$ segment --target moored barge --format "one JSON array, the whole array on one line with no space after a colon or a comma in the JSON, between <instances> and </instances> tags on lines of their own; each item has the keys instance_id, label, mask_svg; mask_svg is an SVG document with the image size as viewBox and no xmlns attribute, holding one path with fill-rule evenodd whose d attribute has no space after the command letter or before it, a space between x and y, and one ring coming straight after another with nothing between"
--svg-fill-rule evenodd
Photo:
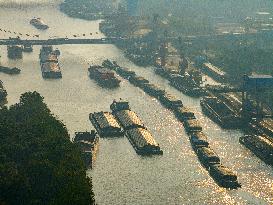
<instances>
[{"instance_id":1,"label":"moored barge","mask_svg":"<svg viewBox=\"0 0 273 205\"><path fill-rule=\"evenodd\" d=\"M140 76L132 76L129 78L129 82L134 85L141 88L145 86L145 84L148 84L149 82L148 80Z\"/></svg>"},{"instance_id":2,"label":"moored barge","mask_svg":"<svg viewBox=\"0 0 273 205\"><path fill-rule=\"evenodd\" d=\"M121 128L116 120L112 114L108 112L97 112L93 113L90 113L89 118L91 122L101 137L109 137L122 136L123 134Z\"/></svg>"},{"instance_id":3,"label":"moored barge","mask_svg":"<svg viewBox=\"0 0 273 205\"><path fill-rule=\"evenodd\" d=\"M144 155L158 154L162 155L163 153L164 152L160 149L159 145L154 139L151 133L147 130L143 128L132 128L134 129L130 129L125 132L127 137L137 153L137 154Z\"/></svg>"},{"instance_id":4,"label":"moored barge","mask_svg":"<svg viewBox=\"0 0 273 205\"><path fill-rule=\"evenodd\" d=\"M115 88L119 86L121 81L115 76L114 72L101 66L97 65L93 65L88 68L89 73L89 77L92 79L96 80L96 82L100 85L104 87L111 88Z\"/></svg>"},{"instance_id":5,"label":"moored barge","mask_svg":"<svg viewBox=\"0 0 273 205\"><path fill-rule=\"evenodd\" d=\"M76 132L75 134L74 143L76 143L80 148L82 152L82 157L84 161L87 168L93 168L96 157L97 151L98 150L99 138L95 130L91 130L91 132Z\"/></svg>"},{"instance_id":6,"label":"moored barge","mask_svg":"<svg viewBox=\"0 0 273 205\"><path fill-rule=\"evenodd\" d=\"M225 188L236 189L239 187L241 187L240 183L237 180L237 175L234 173L233 173L231 169L221 164L215 164L210 166L209 171L210 174L213 178L218 184L220 186Z\"/></svg>"},{"instance_id":7,"label":"moored barge","mask_svg":"<svg viewBox=\"0 0 273 205\"><path fill-rule=\"evenodd\" d=\"M7 48L8 54L8 58L13 59L22 59L23 55L22 53L23 51L23 47L20 45L8 45Z\"/></svg>"},{"instance_id":8,"label":"moored barge","mask_svg":"<svg viewBox=\"0 0 273 205\"><path fill-rule=\"evenodd\" d=\"M196 149L200 148L201 147L208 147L209 145L209 141L208 143L207 136L202 132L194 132L196 133L192 133L190 137L190 141L192 145L193 148Z\"/></svg>"},{"instance_id":9,"label":"moored barge","mask_svg":"<svg viewBox=\"0 0 273 205\"><path fill-rule=\"evenodd\" d=\"M190 76L184 75L184 76L176 74L177 75L171 75L170 78L170 84L178 90L182 92L187 95L194 97L199 97L203 95L204 95L205 92L204 89L199 86Z\"/></svg>"},{"instance_id":10,"label":"moored barge","mask_svg":"<svg viewBox=\"0 0 273 205\"><path fill-rule=\"evenodd\" d=\"M0 72L1 72L12 75L15 74L19 74L21 71L19 68L15 67L12 68L3 66L0 65Z\"/></svg>"},{"instance_id":11,"label":"moored barge","mask_svg":"<svg viewBox=\"0 0 273 205\"><path fill-rule=\"evenodd\" d=\"M266 163L272 166L273 166L273 143L264 135L245 135L239 138L239 142L244 145L250 150L258 157Z\"/></svg>"},{"instance_id":12,"label":"moored barge","mask_svg":"<svg viewBox=\"0 0 273 205\"><path fill-rule=\"evenodd\" d=\"M179 121L183 122L190 119L196 119L195 116L195 115L189 108L182 106L178 107L177 108L175 111L175 114L176 116Z\"/></svg>"},{"instance_id":13,"label":"moored barge","mask_svg":"<svg viewBox=\"0 0 273 205\"><path fill-rule=\"evenodd\" d=\"M207 168L207 169L212 165L220 164L220 158L218 156L214 151L214 150L209 147L201 147L196 150L196 152L198 157L200 161L203 165L203 166Z\"/></svg>"},{"instance_id":14,"label":"moored barge","mask_svg":"<svg viewBox=\"0 0 273 205\"><path fill-rule=\"evenodd\" d=\"M125 133L128 139L138 154L143 155L159 154L163 154L163 151L159 149L161 148L159 146L154 139L151 133L149 132L135 112L131 111L130 108L129 103L126 101L121 100L119 101L114 101L110 106L110 108L117 119L125 131Z\"/></svg>"},{"instance_id":15,"label":"moored barge","mask_svg":"<svg viewBox=\"0 0 273 205\"><path fill-rule=\"evenodd\" d=\"M165 94L160 96L159 99L162 104L167 108L175 110L179 107L182 107L183 105L182 101L177 99L176 98L176 97L170 94L166 93Z\"/></svg>"},{"instance_id":16,"label":"moored barge","mask_svg":"<svg viewBox=\"0 0 273 205\"><path fill-rule=\"evenodd\" d=\"M51 46L45 45L41 47L39 58L40 56L40 62L42 74L43 79L44 78L50 78L54 79L58 78L62 78L62 75L60 67L58 60L59 51L57 50L53 50L53 47Z\"/></svg>"},{"instance_id":17,"label":"moored barge","mask_svg":"<svg viewBox=\"0 0 273 205\"><path fill-rule=\"evenodd\" d=\"M214 121L219 124L222 128L240 128L243 124L241 117L236 114L233 110L222 101L217 98L218 97L206 96L208 97L204 97L200 100L200 104L203 112Z\"/></svg>"},{"instance_id":18,"label":"moored barge","mask_svg":"<svg viewBox=\"0 0 273 205\"><path fill-rule=\"evenodd\" d=\"M148 94L154 97L158 98L163 95L165 94L165 90L153 84L145 84L143 88L144 91Z\"/></svg>"},{"instance_id":19,"label":"moored barge","mask_svg":"<svg viewBox=\"0 0 273 205\"><path fill-rule=\"evenodd\" d=\"M184 127L187 133L191 134L192 133L197 132L201 132L202 130L202 128L198 120L196 119L187 119L189 120L185 120L184 123Z\"/></svg>"}]
</instances>

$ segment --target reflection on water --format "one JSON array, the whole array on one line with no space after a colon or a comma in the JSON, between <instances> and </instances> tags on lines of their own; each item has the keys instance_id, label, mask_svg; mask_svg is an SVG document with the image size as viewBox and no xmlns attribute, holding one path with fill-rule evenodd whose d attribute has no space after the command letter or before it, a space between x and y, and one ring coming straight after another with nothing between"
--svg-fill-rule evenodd
<instances>
[{"instance_id":1,"label":"reflection on water","mask_svg":"<svg viewBox=\"0 0 273 205\"><path fill-rule=\"evenodd\" d=\"M22 69L22 73L17 76L9 76L1 73L0 78L3 82L8 92L9 105L17 102L21 93L30 90L36 90L44 96L46 102L54 114L58 116L66 124L72 138L74 132L88 130L92 128L88 118L88 113L102 110L109 111L109 106L113 99L123 98L128 99L133 110L137 113L154 136L164 152L163 156L144 157L138 156L126 138L110 139L100 139L100 148L94 170L89 170L88 175L92 176L95 194L98 204L268 204L272 203L272 191L273 175L272 168L266 165L249 151L239 144L238 139L242 133L238 131L231 131L223 130L209 119L202 115L199 100L188 97L170 87L167 81L155 75L151 68L142 68L134 65L124 58L122 52L112 45L66 45L57 47L61 50L60 62L62 70L63 78L59 80L42 80L38 59L39 47L34 45L34 53L24 54L23 60L14 61L8 60L5 46L0 46L1 64L5 65L16 66ZM182 125L177 121L172 113L163 107L156 99L152 98L139 89L132 86L126 80L122 79L121 87L114 90L101 89L94 81L89 79L87 69L89 63L100 63L106 58L116 60L119 64L131 68L141 75L164 88L181 99L185 105L192 107L201 121L212 147L219 155L224 163L238 173L239 181L243 184L241 189L231 191L218 187L202 167L191 147ZM9 30L25 33L39 33L43 39L52 36L70 36L76 33L94 33L94 38L103 36L98 30L98 21L89 22L82 20L69 18L52 7L41 7L33 9L25 8L21 10L14 9L0 8L0 26ZM51 28L46 31L38 31L29 24L29 20L34 16L41 16ZM5 38L9 36L0 31L0 38Z\"/></svg>"}]
</instances>

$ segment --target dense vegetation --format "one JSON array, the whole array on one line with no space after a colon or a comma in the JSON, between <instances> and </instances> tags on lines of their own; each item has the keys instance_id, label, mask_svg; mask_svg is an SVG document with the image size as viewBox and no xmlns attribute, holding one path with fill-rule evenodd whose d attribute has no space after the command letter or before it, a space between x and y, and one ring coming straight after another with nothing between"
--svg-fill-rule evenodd
<instances>
[{"instance_id":1,"label":"dense vegetation","mask_svg":"<svg viewBox=\"0 0 273 205\"><path fill-rule=\"evenodd\" d=\"M0 204L11 205L53 204L59 205L63 204L68 205L80 205L93 204L94 202L91 181L86 176L85 167L80 155L80 150L71 142L65 125L54 117L50 112L39 93L35 92L29 92L22 95L18 104L13 105L9 108L3 108L0 113Z\"/></svg>"}]
</instances>

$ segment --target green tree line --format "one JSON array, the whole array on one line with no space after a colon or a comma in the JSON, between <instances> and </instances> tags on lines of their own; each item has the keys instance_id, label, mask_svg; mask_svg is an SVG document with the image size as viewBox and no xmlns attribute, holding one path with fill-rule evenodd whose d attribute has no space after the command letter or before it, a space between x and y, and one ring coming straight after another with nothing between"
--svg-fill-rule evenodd
<instances>
[{"instance_id":1,"label":"green tree line","mask_svg":"<svg viewBox=\"0 0 273 205\"><path fill-rule=\"evenodd\" d=\"M19 103L13 105L9 108L5 107L0 110L0 205L38 205L42 204L59 205L63 204L68 205L81 205L94 204L94 196L90 179L86 177L85 167L81 157L80 149L70 141L67 129L64 124L53 116L47 106L43 101L43 97L37 92L29 92L21 95Z\"/></svg>"}]
</instances>

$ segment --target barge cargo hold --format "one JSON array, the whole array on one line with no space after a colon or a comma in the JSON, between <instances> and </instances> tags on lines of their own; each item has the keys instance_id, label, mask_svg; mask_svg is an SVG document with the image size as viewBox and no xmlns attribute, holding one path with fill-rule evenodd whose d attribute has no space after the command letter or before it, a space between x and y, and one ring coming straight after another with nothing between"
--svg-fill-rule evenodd
<instances>
[{"instance_id":1,"label":"barge cargo hold","mask_svg":"<svg viewBox=\"0 0 273 205\"><path fill-rule=\"evenodd\" d=\"M209 145L209 141L208 143L207 136L202 132L195 132L197 133L192 133L190 137L190 141L191 143L193 148L196 149L202 147L208 147Z\"/></svg>"},{"instance_id":2,"label":"barge cargo hold","mask_svg":"<svg viewBox=\"0 0 273 205\"><path fill-rule=\"evenodd\" d=\"M231 169L220 164L210 165L209 172L210 174L217 183L220 186L225 188L236 189L242 186L240 184L237 180L237 175L231 171Z\"/></svg>"},{"instance_id":3,"label":"barge cargo hold","mask_svg":"<svg viewBox=\"0 0 273 205\"><path fill-rule=\"evenodd\" d=\"M258 157L266 163L272 166L273 166L273 144L266 136L254 135L246 135L239 138L239 142L244 145L250 150Z\"/></svg>"},{"instance_id":4,"label":"barge cargo hold","mask_svg":"<svg viewBox=\"0 0 273 205\"><path fill-rule=\"evenodd\" d=\"M141 88L145 86L144 85L149 83L150 82L146 79L140 76L133 76L129 78L129 82L134 85Z\"/></svg>"},{"instance_id":5,"label":"barge cargo hold","mask_svg":"<svg viewBox=\"0 0 273 205\"><path fill-rule=\"evenodd\" d=\"M195 116L195 114L188 108L182 106L181 108L181 106L179 107L175 110L175 114L177 118L180 122L183 122L190 119L196 119Z\"/></svg>"},{"instance_id":6,"label":"barge cargo hold","mask_svg":"<svg viewBox=\"0 0 273 205\"><path fill-rule=\"evenodd\" d=\"M157 154L162 155L164 151L160 150L159 144L157 144L150 132L148 130L141 128L135 128L133 129L128 130L125 132L127 137L134 148L137 154L142 155L150 155Z\"/></svg>"},{"instance_id":7,"label":"barge cargo hold","mask_svg":"<svg viewBox=\"0 0 273 205\"><path fill-rule=\"evenodd\" d=\"M153 84L145 84L143 88L144 91L151 96L158 98L163 95L165 94L165 90L164 90L157 86Z\"/></svg>"},{"instance_id":8,"label":"barge cargo hold","mask_svg":"<svg viewBox=\"0 0 273 205\"><path fill-rule=\"evenodd\" d=\"M42 75L43 78L51 78L53 79L58 78L62 78L62 74L60 68L59 63L53 62L46 62L41 65Z\"/></svg>"},{"instance_id":9,"label":"barge cargo hold","mask_svg":"<svg viewBox=\"0 0 273 205\"><path fill-rule=\"evenodd\" d=\"M227 74L223 71L218 68L210 63L204 63L201 67L201 71L210 76L214 79L220 82L225 82L227 78Z\"/></svg>"},{"instance_id":10,"label":"barge cargo hold","mask_svg":"<svg viewBox=\"0 0 273 205\"><path fill-rule=\"evenodd\" d=\"M97 83L103 87L112 88L120 87L119 86L121 81L115 76L114 72L103 67L98 65L93 65L88 68L89 73L89 77L92 79L96 80Z\"/></svg>"},{"instance_id":11,"label":"barge cargo hold","mask_svg":"<svg viewBox=\"0 0 273 205\"><path fill-rule=\"evenodd\" d=\"M91 122L101 137L108 137L123 136L123 132L122 132L121 128L116 120L112 114L108 112L96 112L94 113L90 113L89 118Z\"/></svg>"},{"instance_id":12,"label":"barge cargo hold","mask_svg":"<svg viewBox=\"0 0 273 205\"><path fill-rule=\"evenodd\" d=\"M220 158L218 156L214 151L214 150L209 147L201 147L196 150L196 152L198 157L200 161L203 165L203 166L207 168L207 169L212 165L220 164Z\"/></svg>"},{"instance_id":13,"label":"barge cargo hold","mask_svg":"<svg viewBox=\"0 0 273 205\"><path fill-rule=\"evenodd\" d=\"M58 55L60 54L58 50L53 50L53 46L43 45L40 51L39 58L40 58L40 62L42 74L43 79L44 78L49 78L53 79L62 78L62 75L59 63L58 62Z\"/></svg>"},{"instance_id":14,"label":"barge cargo hold","mask_svg":"<svg viewBox=\"0 0 273 205\"><path fill-rule=\"evenodd\" d=\"M92 132L76 132L75 134L74 143L76 143L80 148L82 152L82 157L84 161L87 168L93 168L96 157L97 152L99 143L99 138L95 130L90 131Z\"/></svg>"},{"instance_id":15,"label":"barge cargo hold","mask_svg":"<svg viewBox=\"0 0 273 205\"><path fill-rule=\"evenodd\" d=\"M114 113L114 114L116 118L120 124L123 128L125 130L131 129L134 128L138 128L138 127L146 129L143 123L139 118L136 113L130 110L123 110L119 111Z\"/></svg>"},{"instance_id":16,"label":"barge cargo hold","mask_svg":"<svg viewBox=\"0 0 273 205\"><path fill-rule=\"evenodd\" d=\"M204 97L200 100L200 104L203 112L214 121L219 124L222 128L238 128L242 127L243 123L243 122L240 116L239 116L230 108L224 102L220 100L216 97Z\"/></svg>"},{"instance_id":17,"label":"barge cargo hold","mask_svg":"<svg viewBox=\"0 0 273 205\"><path fill-rule=\"evenodd\" d=\"M204 89L197 85L199 84L195 83L193 79L189 76L175 75L171 75L170 80L170 84L178 90L182 92L187 95L194 97L199 97L204 95L205 93Z\"/></svg>"},{"instance_id":18,"label":"barge cargo hold","mask_svg":"<svg viewBox=\"0 0 273 205\"><path fill-rule=\"evenodd\" d=\"M181 100L176 99L176 97L170 94L166 93L165 94L160 96L159 99L162 104L167 108L174 110L176 110L178 107L182 107L183 105Z\"/></svg>"},{"instance_id":19,"label":"barge cargo hold","mask_svg":"<svg viewBox=\"0 0 273 205\"><path fill-rule=\"evenodd\" d=\"M185 120L184 123L184 127L187 133L190 134L196 132L201 132L202 130L202 128L198 120L196 119L187 119L189 120Z\"/></svg>"}]
</instances>

